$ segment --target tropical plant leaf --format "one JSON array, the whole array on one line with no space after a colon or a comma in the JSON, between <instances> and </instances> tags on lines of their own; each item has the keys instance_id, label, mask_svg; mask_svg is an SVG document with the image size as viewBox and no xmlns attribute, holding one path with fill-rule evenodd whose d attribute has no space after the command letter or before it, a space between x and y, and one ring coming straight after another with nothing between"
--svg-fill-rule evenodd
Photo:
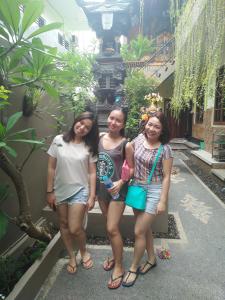
<instances>
[{"instance_id":1,"label":"tropical plant leaf","mask_svg":"<svg viewBox=\"0 0 225 300\"><path fill-rule=\"evenodd\" d=\"M5 31L3 27L0 27L0 36L4 37L5 39L9 41L9 36L7 32Z\"/></svg>"},{"instance_id":2,"label":"tropical plant leaf","mask_svg":"<svg viewBox=\"0 0 225 300\"><path fill-rule=\"evenodd\" d=\"M0 122L0 140L5 136L6 130L5 126Z\"/></svg>"},{"instance_id":3,"label":"tropical plant leaf","mask_svg":"<svg viewBox=\"0 0 225 300\"><path fill-rule=\"evenodd\" d=\"M49 95L55 99L58 99L59 97L58 91L51 85L47 83L44 83L43 86L46 91L48 94Z\"/></svg>"},{"instance_id":4,"label":"tropical plant leaf","mask_svg":"<svg viewBox=\"0 0 225 300\"><path fill-rule=\"evenodd\" d=\"M19 137L25 133L30 132L36 131L33 129L35 128L27 128L27 129L15 132L15 133L8 134L7 136L10 137L14 137L12 136L17 137L18 136Z\"/></svg>"},{"instance_id":5,"label":"tropical plant leaf","mask_svg":"<svg viewBox=\"0 0 225 300\"><path fill-rule=\"evenodd\" d=\"M18 4L16 1L8 0L1 0L0 3L0 12L4 19L3 20L4 25L8 24L13 31L14 35L16 35L18 34L20 18L20 14Z\"/></svg>"},{"instance_id":6,"label":"tropical plant leaf","mask_svg":"<svg viewBox=\"0 0 225 300\"><path fill-rule=\"evenodd\" d=\"M8 224L8 220L7 216L2 212L4 211L0 211L0 239L3 239L1 238L5 235L7 228Z\"/></svg>"},{"instance_id":7,"label":"tropical plant leaf","mask_svg":"<svg viewBox=\"0 0 225 300\"><path fill-rule=\"evenodd\" d=\"M13 127L22 115L22 112L17 112L11 116L10 117L8 120L6 127L6 131L7 133L10 129L14 128Z\"/></svg>"},{"instance_id":8,"label":"tropical plant leaf","mask_svg":"<svg viewBox=\"0 0 225 300\"><path fill-rule=\"evenodd\" d=\"M6 141L17 142L21 142L31 144L43 145L44 143L44 141L33 140L25 139L9 139Z\"/></svg>"},{"instance_id":9,"label":"tropical plant leaf","mask_svg":"<svg viewBox=\"0 0 225 300\"><path fill-rule=\"evenodd\" d=\"M13 51L13 52L10 58L10 61L9 68L7 69L11 70L17 67L17 66L20 67L22 66L19 66L19 63L24 55L29 51L29 49L24 47L20 47L22 48L19 48ZM18 73L18 70L17 71Z\"/></svg>"},{"instance_id":10,"label":"tropical plant leaf","mask_svg":"<svg viewBox=\"0 0 225 300\"><path fill-rule=\"evenodd\" d=\"M7 145L6 144L3 148L12 156L15 157L17 156L17 153L14 149Z\"/></svg>"},{"instance_id":11,"label":"tropical plant leaf","mask_svg":"<svg viewBox=\"0 0 225 300\"><path fill-rule=\"evenodd\" d=\"M52 30L57 29L61 27L62 27L63 24L59 22L53 22L55 23L48 24L43 26L37 30L33 32L33 33L28 36L28 40L29 39L38 35Z\"/></svg>"},{"instance_id":12,"label":"tropical plant leaf","mask_svg":"<svg viewBox=\"0 0 225 300\"><path fill-rule=\"evenodd\" d=\"M2 148L6 146L6 143L4 142L0 142L0 148Z\"/></svg>"},{"instance_id":13,"label":"tropical plant leaf","mask_svg":"<svg viewBox=\"0 0 225 300\"><path fill-rule=\"evenodd\" d=\"M25 7L24 13L22 21L22 25L20 34L21 38L22 36L27 29L35 22L37 18L41 15L44 8L44 5L42 1L32 1L28 3L27 3Z\"/></svg>"}]
</instances>

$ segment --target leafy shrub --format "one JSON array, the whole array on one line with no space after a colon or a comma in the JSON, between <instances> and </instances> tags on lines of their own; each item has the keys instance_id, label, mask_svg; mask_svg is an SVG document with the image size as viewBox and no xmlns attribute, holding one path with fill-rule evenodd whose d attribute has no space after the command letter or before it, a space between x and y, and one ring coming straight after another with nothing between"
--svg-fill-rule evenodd
<instances>
[{"instance_id":1,"label":"leafy shrub","mask_svg":"<svg viewBox=\"0 0 225 300\"><path fill-rule=\"evenodd\" d=\"M0 297L3 299L10 293L14 286L17 282L23 275L26 271L33 263L36 259L40 258L47 245L47 243L39 241L37 241L30 247L26 248L20 256L16 258L14 257L0 257Z\"/></svg>"}]
</instances>

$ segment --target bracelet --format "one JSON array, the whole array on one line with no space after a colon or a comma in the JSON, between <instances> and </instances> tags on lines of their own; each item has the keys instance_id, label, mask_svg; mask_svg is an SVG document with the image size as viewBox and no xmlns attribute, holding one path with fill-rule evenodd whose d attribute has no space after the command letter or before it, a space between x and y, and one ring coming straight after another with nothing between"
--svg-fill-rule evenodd
<instances>
[{"instance_id":1,"label":"bracelet","mask_svg":"<svg viewBox=\"0 0 225 300\"><path fill-rule=\"evenodd\" d=\"M48 191L45 193L50 194L54 192L54 191L53 189L52 191Z\"/></svg>"}]
</instances>

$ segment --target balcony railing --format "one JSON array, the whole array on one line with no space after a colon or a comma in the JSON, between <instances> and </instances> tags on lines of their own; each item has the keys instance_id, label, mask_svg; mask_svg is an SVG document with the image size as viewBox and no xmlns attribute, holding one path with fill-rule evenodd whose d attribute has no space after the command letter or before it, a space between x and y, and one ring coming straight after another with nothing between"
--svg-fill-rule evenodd
<instances>
[{"instance_id":1,"label":"balcony railing","mask_svg":"<svg viewBox=\"0 0 225 300\"><path fill-rule=\"evenodd\" d=\"M164 65L166 65L169 61L172 63L174 62L175 44L175 39L173 36L173 38L169 40L158 49L148 60L144 61L129 61L125 63L127 69L143 69L143 70L148 72L150 69L154 69L153 73L154 75L157 71L159 67L160 68ZM154 68L151 67L155 66L154 67Z\"/></svg>"}]
</instances>

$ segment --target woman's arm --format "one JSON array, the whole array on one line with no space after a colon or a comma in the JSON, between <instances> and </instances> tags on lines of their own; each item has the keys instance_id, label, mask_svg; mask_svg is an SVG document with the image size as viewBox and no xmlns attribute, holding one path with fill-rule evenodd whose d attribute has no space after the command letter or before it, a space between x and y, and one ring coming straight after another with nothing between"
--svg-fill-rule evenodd
<instances>
[{"instance_id":1,"label":"woman's arm","mask_svg":"<svg viewBox=\"0 0 225 300\"><path fill-rule=\"evenodd\" d=\"M90 184L89 193L89 198L87 204L87 210L91 210L94 207L96 194L96 162L89 162L89 186Z\"/></svg>"},{"instance_id":2,"label":"woman's arm","mask_svg":"<svg viewBox=\"0 0 225 300\"><path fill-rule=\"evenodd\" d=\"M171 158L163 160L162 164L163 166L163 175L162 186L162 190L159 203L158 202L157 210L157 214L159 214L163 213L166 209L167 204L168 200L168 196L170 185L170 180L172 168L173 160L173 158Z\"/></svg>"},{"instance_id":3,"label":"woman's arm","mask_svg":"<svg viewBox=\"0 0 225 300\"><path fill-rule=\"evenodd\" d=\"M134 150L133 146L131 142L128 142L125 149L126 157L127 162L130 170L130 177L131 179L134 175Z\"/></svg>"},{"instance_id":4,"label":"woman's arm","mask_svg":"<svg viewBox=\"0 0 225 300\"><path fill-rule=\"evenodd\" d=\"M50 155L48 161L47 178L47 201L49 206L53 209L55 209L56 200L54 192L54 183L55 171L56 167L57 159L51 156Z\"/></svg>"}]
</instances>

